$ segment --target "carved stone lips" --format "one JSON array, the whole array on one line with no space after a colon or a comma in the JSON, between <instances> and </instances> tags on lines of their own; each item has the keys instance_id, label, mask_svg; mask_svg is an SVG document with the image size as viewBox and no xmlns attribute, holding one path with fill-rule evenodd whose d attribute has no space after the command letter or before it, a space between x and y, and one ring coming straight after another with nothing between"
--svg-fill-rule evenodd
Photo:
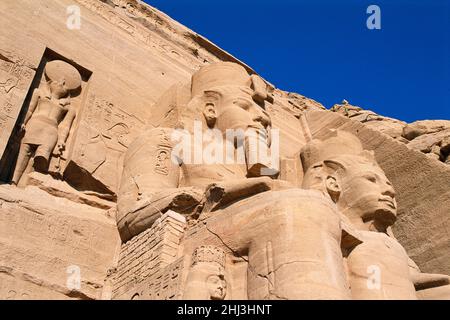
<instances>
[{"instance_id":1,"label":"carved stone lips","mask_svg":"<svg viewBox=\"0 0 450 320\"><path fill-rule=\"evenodd\" d=\"M393 199L391 198L380 198L379 200L380 202L384 202L388 204L388 205L394 209L396 209L396 205Z\"/></svg>"}]
</instances>

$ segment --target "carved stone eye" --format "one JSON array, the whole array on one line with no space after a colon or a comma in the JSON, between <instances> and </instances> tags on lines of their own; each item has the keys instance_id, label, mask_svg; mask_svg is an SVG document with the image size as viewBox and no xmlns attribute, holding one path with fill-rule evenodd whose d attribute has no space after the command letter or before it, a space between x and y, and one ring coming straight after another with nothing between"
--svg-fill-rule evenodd
<instances>
[{"instance_id":1,"label":"carved stone eye","mask_svg":"<svg viewBox=\"0 0 450 320\"><path fill-rule=\"evenodd\" d=\"M374 183L376 183L377 180L375 176L371 175L367 175L369 176L365 176L366 179Z\"/></svg>"},{"instance_id":2,"label":"carved stone eye","mask_svg":"<svg viewBox=\"0 0 450 320\"><path fill-rule=\"evenodd\" d=\"M233 105L234 104L246 110L250 107L250 103L244 100L238 99L240 100L237 100L233 101Z\"/></svg>"}]
</instances>

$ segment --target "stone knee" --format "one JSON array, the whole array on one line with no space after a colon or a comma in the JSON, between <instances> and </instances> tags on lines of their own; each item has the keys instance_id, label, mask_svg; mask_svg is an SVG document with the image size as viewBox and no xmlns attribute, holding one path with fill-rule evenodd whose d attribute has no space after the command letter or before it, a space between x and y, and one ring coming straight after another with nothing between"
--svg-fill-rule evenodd
<instances>
[{"instance_id":1,"label":"stone knee","mask_svg":"<svg viewBox=\"0 0 450 320\"><path fill-rule=\"evenodd\" d=\"M34 158L34 163L33 165L36 171L44 173L48 171L48 168L50 156L53 150L53 148L49 146L45 145L41 145L37 147L36 152Z\"/></svg>"},{"instance_id":2,"label":"stone knee","mask_svg":"<svg viewBox=\"0 0 450 320\"><path fill-rule=\"evenodd\" d=\"M33 147L28 144L21 144L13 176L12 181L13 184L17 185L22 175L25 170L32 155Z\"/></svg>"},{"instance_id":3,"label":"stone knee","mask_svg":"<svg viewBox=\"0 0 450 320\"><path fill-rule=\"evenodd\" d=\"M249 249L249 298L288 299L346 299L350 298L340 246L340 236L341 232L339 216L330 203L301 198L288 201L279 202L271 208L270 213L265 214L265 223L258 226L259 233L252 243Z\"/></svg>"}]
</instances>

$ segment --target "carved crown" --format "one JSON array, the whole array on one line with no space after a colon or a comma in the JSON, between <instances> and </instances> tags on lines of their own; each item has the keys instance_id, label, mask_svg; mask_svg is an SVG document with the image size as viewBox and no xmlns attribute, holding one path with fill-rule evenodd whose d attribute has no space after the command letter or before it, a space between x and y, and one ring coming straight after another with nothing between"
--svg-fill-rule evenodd
<instances>
[{"instance_id":1,"label":"carved crown","mask_svg":"<svg viewBox=\"0 0 450 320\"><path fill-rule=\"evenodd\" d=\"M251 83L251 79L245 68L238 64L230 62L218 62L201 67L192 77L192 88L191 86L192 97L203 92L204 91L216 87L232 85L230 86L246 86L250 87Z\"/></svg>"},{"instance_id":2,"label":"carved crown","mask_svg":"<svg viewBox=\"0 0 450 320\"><path fill-rule=\"evenodd\" d=\"M216 263L223 268L225 268L226 255L224 251L220 248L215 246L201 246L197 248L196 248L192 256L192 266L202 262L212 263Z\"/></svg>"},{"instance_id":3,"label":"carved crown","mask_svg":"<svg viewBox=\"0 0 450 320\"><path fill-rule=\"evenodd\" d=\"M304 172L316 164L328 159L341 155L358 155L363 152L363 148L359 139L354 134L339 130L331 130L331 137L323 140L313 140L303 147L300 153L302 163Z\"/></svg>"}]
</instances>

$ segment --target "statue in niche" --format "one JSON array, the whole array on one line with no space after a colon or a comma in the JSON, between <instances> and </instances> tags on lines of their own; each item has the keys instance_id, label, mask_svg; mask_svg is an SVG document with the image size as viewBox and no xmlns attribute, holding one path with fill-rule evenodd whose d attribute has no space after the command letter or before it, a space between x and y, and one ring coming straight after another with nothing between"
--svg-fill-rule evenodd
<instances>
[{"instance_id":1,"label":"statue in niche","mask_svg":"<svg viewBox=\"0 0 450 320\"><path fill-rule=\"evenodd\" d=\"M76 110L71 104L70 94L81 87L81 76L77 69L71 65L61 60L54 60L46 64L45 69L45 73L46 83L38 88L34 90L31 100L22 128L25 132L20 147L17 162L12 180L13 184L17 185L25 170L31 158L34 154L34 161L33 165L36 171L42 172L46 172L48 168L50 157L55 147L58 154L61 155L64 150L66 141L74 119L76 115Z\"/></svg>"},{"instance_id":2,"label":"statue in niche","mask_svg":"<svg viewBox=\"0 0 450 320\"><path fill-rule=\"evenodd\" d=\"M224 300L227 294L227 282L225 274L225 265L226 259L225 252L220 248L212 246L201 246L196 248L192 256L192 260L184 291L183 299L190 300Z\"/></svg>"},{"instance_id":3,"label":"statue in niche","mask_svg":"<svg viewBox=\"0 0 450 320\"><path fill-rule=\"evenodd\" d=\"M304 173L303 188L320 190L335 203L341 215L343 232L343 238L341 244L344 252L346 268L352 299L417 299L416 290L432 288L449 284L450 277L446 275L431 274L421 273L418 267L408 256L405 250L394 237L390 228L396 220L397 208L393 186L377 163L372 152L364 151L358 138L348 133L337 131L334 137L322 141L313 141L303 148L301 154Z\"/></svg>"}]
</instances>

